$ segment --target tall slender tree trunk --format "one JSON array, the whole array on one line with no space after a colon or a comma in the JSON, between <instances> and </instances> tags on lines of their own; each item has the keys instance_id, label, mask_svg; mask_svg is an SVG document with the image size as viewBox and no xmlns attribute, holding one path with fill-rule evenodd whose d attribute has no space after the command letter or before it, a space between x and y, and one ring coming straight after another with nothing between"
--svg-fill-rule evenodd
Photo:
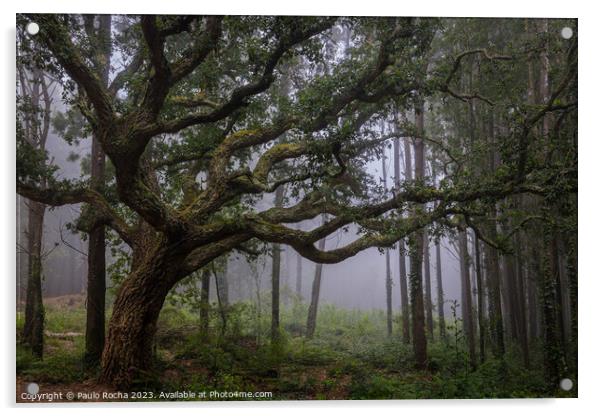
<instances>
[{"instance_id":1,"label":"tall slender tree trunk","mask_svg":"<svg viewBox=\"0 0 602 416\"><path fill-rule=\"evenodd\" d=\"M425 369L427 363L425 323L423 294L422 285L422 244L423 240L419 232L409 238L410 264L410 293L412 317L412 337L414 353L417 369Z\"/></svg>"},{"instance_id":2,"label":"tall slender tree trunk","mask_svg":"<svg viewBox=\"0 0 602 416\"><path fill-rule=\"evenodd\" d=\"M577 298L578 294L577 285L577 239L575 235L569 235L567 238L567 276L569 288L570 304L571 345L571 354L568 355L573 358L568 363L571 367L571 369L576 375L578 370L577 363L578 331L577 333L578 325L578 311Z\"/></svg>"},{"instance_id":3,"label":"tall slender tree trunk","mask_svg":"<svg viewBox=\"0 0 602 416\"><path fill-rule=\"evenodd\" d=\"M557 291L556 302L558 306L558 317L561 347L563 352L565 355L564 360L568 360L566 355L570 338L570 323L569 325L570 314L568 302L568 288L566 272L566 257L565 248L562 239L558 232L557 237L559 259L559 272L557 276Z\"/></svg>"},{"instance_id":4,"label":"tall slender tree trunk","mask_svg":"<svg viewBox=\"0 0 602 416\"><path fill-rule=\"evenodd\" d=\"M445 320L444 307L444 295L442 279L442 271L441 256L440 241L436 240L435 246L436 250L436 269L437 291L437 297L439 329L439 335L443 342L447 343L447 333Z\"/></svg>"},{"instance_id":5,"label":"tall slender tree trunk","mask_svg":"<svg viewBox=\"0 0 602 416\"><path fill-rule=\"evenodd\" d=\"M272 264L271 287L272 291L271 296L271 328L270 333L272 346L276 347L280 345L280 311L281 261L281 248L279 244L274 243L272 246ZM279 89L279 93L282 98L287 97L290 91L291 84L291 80L289 76L289 64L286 64L283 69L284 77L283 75ZM275 190L274 204L276 208L282 207L284 203L285 191L284 186L280 186Z\"/></svg>"},{"instance_id":6,"label":"tall slender tree trunk","mask_svg":"<svg viewBox=\"0 0 602 416\"><path fill-rule=\"evenodd\" d=\"M481 363L485 361L485 337L484 308L484 299L480 249L478 239L475 232L473 241L474 255L474 264L472 270L474 278L473 287L476 287L476 291L472 291L470 277L464 276L462 286L466 292L462 294L465 298L463 310L470 322L464 322L467 333L467 340L469 344L469 353L472 366L476 367L475 341L473 319L473 310L472 306L476 303L477 307L477 317L479 333L479 358ZM468 147L472 152L476 145L476 139L479 127L477 123L475 99L469 101L469 140ZM464 269L462 275L469 273L469 262L463 259L464 255L469 261L470 257L468 247L468 237L465 230L460 236L460 261L465 265L460 269ZM467 81L469 90L474 90L474 78L479 76L479 67L476 59L470 59L470 68ZM483 159L475 156L470 162L473 171L478 177L484 169ZM473 300L473 292L476 296Z\"/></svg>"},{"instance_id":7,"label":"tall slender tree trunk","mask_svg":"<svg viewBox=\"0 0 602 416\"><path fill-rule=\"evenodd\" d=\"M228 301L227 270L228 262L227 257L221 259L223 263L223 270L216 270L213 263L212 266L216 290L217 304L222 323L221 328L221 334L224 335L227 329L228 317Z\"/></svg>"},{"instance_id":8,"label":"tall slender tree trunk","mask_svg":"<svg viewBox=\"0 0 602 416\"><path fill-rule=\"evenodd\" d=\"M468 319L466 319L468 314L467 303L465 300L467 296L467 292L466 279L464 278L465 268L465 263L463 254L462 249L462 245L461 236L459 232L456 241L456 251L460 269L459 277L460 287L460 302L462 322L462 330L465 337L469 330L468 325Z\"/></svg>"},{"instance_id":9,"label":"tall slender tree trunk","mask_svg":"<svg viewBox=\"0 0 602 416\"><path fill-rule=\"evenodd\" d=\"M408 137L406 137L403 142L404 148L404 163L405 167L404 172L404 179L407 181L411 181L413 178L413 167L412 150L410 140L412 140ZM411 309L410 301L409 296L406 302L407 308L407 315L408 325L407 338L404 334L404 339L409 343L411 339L410 323ZM409 283L410 276L406 274L408 282ZM409 258L409 245L408 248L408 254L407 252ZM410 295L409 294L409 290L405 291ZM413 323L412 325L412 333L413 331ZM411 264L411 257L409 260ZM405 264L405 258L404 261Z\"/></svg>"},{"instance_id":10,"label":"tall slender tree trunk","mask_svg":"<svg viewBox=\"0 0 602 416\"><path fill-rule=\"evenodd\" d=\"M404 343L409 344L411 340L410 333L410 318L407 281L407 275L404 244L403 240L400 240L398 244L399 275L400 285L402 324L402 338ZM394 144L394 170L395 190L401 185L400 149L400 139L395 137ZM408 173L407 164L406 165L406 180L409 173L411 179L411 167Z\"/></svg>"},{"instance_id":11,"label":"tall slender tree trunk","mask_svg":"<svg viewBox=\"0 0 602 416\"><path fill-rule=\"evenodd\" d=\"M105 338L105 304L106 282L105 233L105 227L100 224L89 233L87 290L86 303L86 332L84 362L89 366L96 366L100 361L104 346ZM99 20L99 26L97 34L97 49L104 63L99 69L102 85L108 85L112 47L111 46L111 15L100 15ZM95 133L92 138L91 165L91 184L94 189L103 192L105 177L105 156L98 138Z\"/></svg>"},{"instance_id":12,"label":"tall slender tree trunk","mask_svg":"<svg viewBox=\"0 0 602 416\"><path fill-rule=\"evenodd\" d=\"M272 344L277 344L280 338L279 330L280 332L280 269L281 265L280 246L279 244L272 244L272 291L271 322L271 340Z\"/></svg>"},{"instance_id":13,"label":"tall slender tree trunk","mask_svg":"<svg viewBox=\"0 0 602 416\"><path fill-rule=\"evenodd\" d=\"M484 292L482 271L481 262L481 257L480 242L475 232L473 235L473 241L475 257L476 280L477 290L477 303L478 313L477 315L479 331L479 350L480 362L484 363L486 359L485 341L486 329L484 307Z\"/></svg>"},{"instance_id":14,"label":"tall slender tree trunk","mask_svg":"<svg viewBox=\"0 0 602 416\"><path fill-rule=\"evenodd\" d=\"M539 319L538 314L538 306L536 281L539 277L532 266L527 267L527 274L526 281L527 285L528 319L528 335L530 344L537 339L539 331L538 324Z\"/></svg>"},{"instance_id":15,"label":"tall slender tree trunk","mask_svg":"<svg viewBox=\"0 0 602 416\"><path fill-rule=\"evenodd\" d=\"M391 338L393 331L393 322L392 299L392 280L390 262L390 253L389 249L386 249L385 257L386 257L386 292L387 314L387 335Z\"/></svg>"},{"instance_id":16,"label":"tall slender tree trunk","mask_svg":"<svg viewBox=\"0 0 602 416\"><path fill-rule=\"evenodd\" d=\"M507 322L510 329L510 334L513 341L517 341L519 338L518 323L518 307L517 300L516 277L516 264L514 255L510 254L505 254L503 257L504 265L503 269L504 279L504 286L507 314Z\"/></svg>"},{"instance_id":17,"label":"tall slender tree trunk","mask_svg":"<svg viewBox=\"0 0 602 416\"><path fill-rule=\"evenodd\" d=\"M526 286L527 294L528 336L529 342L533 342L538 337L539 329L539 325L537 291L537 282L540 278L539 273L535 270L538 270L540 265L537 259L535 247L537 244L529 243L530 248L531 260L527 266ZM530 53L528 61L528 78L527 101L530 105L536 105L536 87L535 83L536 77L534 62L534 55ZM533 39L533 29L529 23L529 19L525 19L524 24L527 35L529 39Z\"/></svg>"},{"instance_id":18,"label":"tall slender tree trunk","mask_svg":"<svg viewBox=\"0 0 602 416\"><path fill-rule=\"evenodd\" d=\"M281 259L280 244L272 244L272 308L271 331L271 341L273 345L278 344L280 337L280 285L281 263ZM284 200L284 188L281 186L277 188L275 195L275 207L282 207Z\"/></svg>"},{"instance_id":19,"label":"tall slender tree trunk","mask_svg":"<svg viewBox=\"0 0 602 416\"><path fill-rule=\"evenodd\" d=\"M317 321L317 316L318 310L322 276L323 268L323 264L318 263L315 267L314 279L312 285L311 299L308 311L306 330L306 336L308 339L312 339L315 333ZM319 241L318 247L321 252L325 249L326 239L324 238ZM326 222L326 217L323 215L323 223Z\"/></svg>"},{"instance_id":20,"label":"tall slender tree trunk","mask_svg":"<svg viewBox=\"0 0 602 416\"><path fill-rule=\"evenodd\" d=\"M544 232L544 270L541 285L542 317L544 341L544 367L551 391L557 387L562 375L566 372L565 353L562 347L562 327L561 314L558 310L562 305L558 305L560 288L558 284L560 278L559 261L559 246L557 230L554 225L546 224ZM540 99L542 105L550 99L549 77L550 64L547 50L548 46L546 42L540 52L540 71L539 75ZM550 140L550 127L551 123L550 114L543 116L542 125L542 135L545 141ZM548 19L541 19L539 28L542 35L547 37L548 27ZM553 203L547 208L553 217L556 213L556 207Z\"/></svg>"},{"instance_id":21,"label":"tall slender tree trunk","mask_svg":"<svg viewBox=\"0 0 602 416\"><path fill-rule=\"evenodd\" d=\"M407 344L411 343L410 309L408 291L408 281L407 283L408 275L406 265L406 251L403 240L400 240L398 247L399 271L401 303L402 333L402 337L403 343Z\"/></svg>"},{"instance_id":22,"label":"tall slender tree trunk","mask_svg":"<svg viewBox=\"0 0 602 416\"><path fill-rule=\"evenodd\" d=\"M419 230L411 235L409 239L410 259L410 295L412 315L412 337L414 354L417 369L425 369L427 364L427 343L425 331L424 300L423 298L424 294L422 284L422 263L424 235L424 230ZM423 103L421 103L415 108L416 122L416 129L417 135L414 146L415 154L415 179L418 181L424 181L424 143L422 137L424 133L424 124ZM419 205L415 205L415 210L418 216L423 209L423 206Z\"/></svg>"},{"instance_id":23,"label":"tall slender tree trunk","mask_svg":"<svg viewBox=\"0 0 602 416\"><path fill-rule=\"evenodd\" d=\"M390 262L390 253L388 248L385 248L385 256L386 274L385 278L386 298L386 308L387 330L387 334L389 337L392 336L393 325L392 308L392 282ZM384 144L381 150L383 185L386 193L387 191L387 169L385 152L386 148ZM381 127L381 131L384 135L384 127Z\"/></svg>"},{"instance_id":24,"label":"tall slender tree trunk","mask_svg":"<svg viewBox=\"0 0 602 416\"><path fill-rule=\"evenodd\" d=\"M200 318L201 334L204 339L207 340L209 336L209 313L210 307L209 303L210 295L210 283L211 273L208 267L202 270L201 279L201 285L200 310Z\"/></svg>"},{"instance_id":25,"label":"tall slender tree trunk","mask_svg":"<svg viewBox=\"0 0 602 416\"><path fill-rule=\"evenodd\" d=\"M223 268L217 274L217 279L218 283L216 289L219 293L220 301L223 308L228 309L230 302L230 291L229 272L228 268L229 264L229 256L225 255L223 259Z\"/></svg>"},{"instance_id":26,"label":"tall slender tree trunk","mask_svg":"<svg viewBox=\"0 0 602 416\"><path fill-rule=\"evenodd\" d=\"M516 301L518 309L516 312L518 317L518 329L522 355L525 368L530 368L530 355L527 328L525 282L524 271L522 257L522 247L520 235L516 233L515 238L516 265L517 269L516 275L517 281L517 297Z\"/></svg>"},{"instance_id":27,"label":"tall slender tree trunk","mask_svg":"<svg viewBox=\"0 0 602 416\"><path fill-rule=\"evenodd\" d=\"M258 270L257 263L249 263L254 281L255 309L255 328L256 342L259 343L261 339L261 317L262 313L261 290L261 276Z\"/></svg>"},{"instance_id":28,"label":"tall slender tree trunk","mask_svg":"<svg viewBox=\"0 0 602 416\"><path fill-rule=\"evenodd\" d=\"M34 201L28 201L29 212L28 219L28 277L26 299L25 319L23 333L23 339L31 348L34 355L40 358L43 358L44 342L44 312L42 292L42 242L45 205Z\"/></svg>"},{"instance_id":29,"label":"tall slender tree trunk","mask_svg":"<svg viewBox=\"0 0 602 416\"><path fill-rule=\"evenodd\" d=\"M296 256L296 294L299 300L302 296L302 257L301 255L297 253Z\"/></svg>"},{"instance_id":30,"label":"tall slender tree trunk","mask_svg":"<svg viewBox=\"0 0 602 416\"><path fill-rule=\"evenodd\" d=\"M498 358L502 358L505 352L504 332L501 303L500 280L499 257L497 250L491 246L486 246L485 255L486 253L488 284L489 312L489 323L492 341L492 347L494 355ZM490 224L489 235L495 235L495 231L490 231L494 226Z\"/></svg>"},{"instance_id":31,"label":"tall slender tree trunk","mask_svg":"<svg viewBox=\"0 0 602 416\"><path fill-rule=\"evenodd\" d=\"M430 251L428 234L425 230L424 235L424 272L425 294L425 305L426 319L427 331L429 335L429 339L432 341L434 338L433 316L432 314L433 310L432 299L431 283L430 262Z\"/></svg>"},{"instance_id":32,"label":"tall slender tree trunk","mask_svg":"<svg viewBox=\"0 0 602 416\"><path fill-rule=\"evenodd\" d=\"M488 317L492 343L492 351L495 357L499 359L504 357L505 352L504 327L501 296L501 283L499 254L496 248L486 245L485 253L487 274L488 312ZM484 227L486 234L489 238L494 238L497 234L497 223L495 219L497 216L497 207L492 205L489 213L491 218L485 222ZM491 111L488 123L488 133L490 144L495 145L494 113ZM497 154L493 150L489 152L487 163L489 172L494 172L497 165Z\"/></svg>"},{"instance_id":33,"label":"tall slender tree trunk","mask_svg":"<svg viewBox=\"0 0 602 416\"><path fill-rule=\"evenodd\" d=\"M469 270L470 260L468 252L468 244L466 231L462 230L459 234L459 248L461 272L461 277L463 281L463 303L465 306L462 310L466 313L463 317L467 344L468 348L470 364L473 369L475 369L477 365L474 330L471 283Z\"/></svg>"},{"instance_id":34,"label":"tall slender tree trunk","mask_svg":"<svg viewBox=\"0 0 602 416\"><path fill-rule=\"evenodd\" d=\"M28 267L26 297L25 318L23 333L23 339L31 348L35 356L42 358L44 350L44 311L42 289L42 257L44 220L46 205L33 201L28 201L27 253L28 259ZM26 117L24 121L25 140L34 148L44 152L46 147L50 121L50 112L52 99L49 94L47 80L42 70L35 68L28 75L24 67L18 66L18 72L23 98L29 97L32 110Z\"/></svg>"},{"instance_id":35,"label":"tall slender tree trunk","mask_svg":"<svg viewBox=\"0 0 602 416\"><path fill-rule=\"evenodd\" d=\"M565 371L565 355L562 350L559 330L557 296L558 264L558 246L557 237L554 232L548 228L544 233L544 243L546 247L544 261L544 268L540 285L541 291L540 297L542 302L542 309L544 345L544 368L547 380L551 389L557 388L559 382Z\"/></svg>"}]
</instances>

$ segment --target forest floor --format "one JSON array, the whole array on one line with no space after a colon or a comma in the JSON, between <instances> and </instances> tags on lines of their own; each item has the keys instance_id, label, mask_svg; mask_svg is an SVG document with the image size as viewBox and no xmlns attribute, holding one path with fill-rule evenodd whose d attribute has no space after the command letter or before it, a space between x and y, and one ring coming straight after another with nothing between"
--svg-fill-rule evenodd
<instances>
[{"instance_id":1,"label":"forest floor","mask_svg":"<svg viewBox=\"0 0 602 416\"><path fill-rule=\"evenodd\" d=\"M415 371L410 346L403 344L398 334L386 338L384 313L380 311L351 311L328 305L321 305L316 336L311 341L302 336L306 305L296 301L282 310L282 343L276 347L270 346L268 310L258 316L254 307L248 304L233 305L227 313L228 319L225 331L218 310L213 310L210 327L212 335L207 338L200 334L198 318L189 308L167 304L161 315L156 340L157 370L146 380L140 380L133 390L146 394L122 397L112 387L97 384L95 371L85 371L82 362L84 342L85 309L81 295L45 299L46 314L45 360L34 359L27 348L17 345L17 402L32 402L22 395L32 381L39 385L39 393L63 393L57 401L173 400L174 392L195 392L196 398L180 396L179 400L304 400L459 398L576 397L576 388L571 392L551 392L545 388L545 381L535 354L532 369L523 369L517 352L511 350L504 361L488 359L475 371L469 371L461 336L456 340L450 331L448 343L434 342L429 345L429 367L427 371ZM232 392L251 392L262 396L253 398L232 397ZM18 315L17 328L22 326L22 317ZM74 398L67 397L70 392L75 394Z\"/></svg>"}]
</instances>

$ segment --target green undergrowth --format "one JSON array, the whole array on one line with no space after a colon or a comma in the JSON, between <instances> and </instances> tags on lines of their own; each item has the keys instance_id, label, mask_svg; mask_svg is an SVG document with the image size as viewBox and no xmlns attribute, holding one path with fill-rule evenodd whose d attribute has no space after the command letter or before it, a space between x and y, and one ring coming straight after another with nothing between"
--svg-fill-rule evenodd
<instances>
[{"instance_id":1,"label":"green undergrowth","mask_svg":"<svg viewBox=\"0 0 602 416\"><path fill-rule=\"evenodd\" d=\"M304 337L307 304L296 302L284 306L281 312L281 329L278 342L272 344L270 340L270 314L267 307L259 314L251 303L234 304L225 310L225 317L214 304L210 310L209 334L201 333L198 313L187 307L167 302L160 316L155 343L156 369L147 379L138 381L137 388L161 391L271 391L274 399L378 399L544 397L551 395L545 388L539 349L533 347L531 370L522 366L519 351L511 346L503 361L489 357L473 371L469 368L467 355L461 345L455 345L450 334L449 345L438 340L429 343L427 371L417 371L414 366L411 347L401 342L401 334L395 331L390 338L386 336L386 320L383 311L349 310L326 304L320 306L316 333L312 340ZM85 372L82 365L83 335L64 339L46 337L45 360L35 359L25 346L17 346L17 374L23 378L49 383L74 383L94 377L94 372ZM85 310L82 306L70 308L46 306L46 327L49 332L84 332ZM554 392L558 396L571 397L576 393ZM19 319L16 327L23 326Z\"/></svg>"}]
</instances>

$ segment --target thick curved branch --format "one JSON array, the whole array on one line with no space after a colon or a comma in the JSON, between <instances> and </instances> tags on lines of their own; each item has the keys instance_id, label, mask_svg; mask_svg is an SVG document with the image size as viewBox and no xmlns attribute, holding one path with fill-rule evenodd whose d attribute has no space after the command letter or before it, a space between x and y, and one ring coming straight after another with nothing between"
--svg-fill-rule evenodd
<instances>
[{"instance_id":1,"label":"thick curved branch","mask_svg":"<svg viewBox=\"0 0 602 416\"><path fill-rule=\"evenodd\" d=\"M194 125L215 122L224 119L238 109L245 106L247 99L267 90L275 80L274 71L281 58L295 46L322 32L332 26L334 19L327 19L307 29L293 28L290 33L282 38L267 60L261 78L256 81L237 88L233 91L229 100L218 108L208 113L193 113L174 120L157 122L148 129L147 135L152 136L162 133L176 133L183 129Z\"/></svg>"},{"instance_id":2,"label":"thick curved branch","mask_svg":"<svg viewBox=\"0 0 602 416\"><path fill-rule=\"evenodd\" d=\"M82 203L90 204L95 209L95 225L105 224L116 231L119 235L128 245L133 246L133 237L134 231L115 211L101 194L90 188L53 189L49 188L42 189L17 181L17 193L29 199L52 206L59 206Z\"/></svg>"},{"instance_id":3,"label":"thick curved branch","mask_svg":"<svg viewBox=\"0 0 602 416\"><path fill-rule=\"evenodd\" d=\"M312 231L308 232L293 229L280 225L276 225L258 221L252 221L250 225L253 235L265 241L289 245L304 257L317 263L337 263L358 253L370 247L389 247L401 239L426 226L439 218L444 217L454 211L438 208L419 217L415 217L400 219L395 228L379 233L369 233L359 238L353 242L343 247L328 251L317 249L314 244L317 240L325 237L343 226L335 220L328 222Z\"/></svg>"},{"instance_id":4,"label":"thick curved branch","mask_svg":"<svg viewBox=\"0 0 602 416\"><path fill-rule=\"evenodd\" d=\"M251 234L244 233L227 237L215 242L193 250L185 259L183 263L178 267L177 271L174 275L174 279L176 282L187 276L202 267L206 265L223 254L240 247L245 242L252 238Z\"/></svg>"},{"instance_id":5,"label":"thick curved branch","mask_svg":"<svg viewBox=\"0 0 602 416\"><path fill-rule=\"evenodd\" d=\"M503 198L510 195L526 193L539 194L545 193L544 189L536 185L530 184L515 184L511 178L507 178L507 182L497 183L484 182L471 188L447 189L439 189L434 187L407 185L400 189L395 196L383 202L377 204L361 206L342 206L326 199L317 191L312 192L299 202L291 207L282 208L276 207L247 217L251 228L259 236L267 236L272 233L272 238L282 238L290 241L273 241L288 244L292 241L311 243L353 222L375 229L367 220L377 217L395 209L402 209L412 203L419 204L438 202L437 206L432 213L462 214L466 212L458 209L457 204L491 198ZM289 229L279 224L286 223L293 223L313 218L324 213L330 214L336 217L314 231L306 232Z\"/></svg>"},{"instance_id":6,"label":"thick curved branch","mask_svg":"<svg viewBox=\"0 0 602 416\"><path fill-rule=\"evenodd\" d=\"M128 65L115 76L109 87L109 91L111 95L115 96L117 93L125 84L142 66L144 62L144 54L142 51L138 51L134 56Z\"/></svg>"},{"instance_id":7,"label":"thick curved branch","mask_svg":"<svg viewBox=\"0 0 602 416\"><path fill-rule=\"evenodd\" d=\"M141 18L141 26L143 35L147 45L150 58L154 71L149 81L142 104L142 108L148 110L154 119L158 114L162 107L170 88L171 69L169 63L165 56L164 51L165 38L160 32L157 26L157 17L153 15L143 15Z\"/></svg>"},{"instance_id":8,"label":"thick curved branch","mask_svg":"<svg viewBox=\"0 0 602 416\"><path fill-rule=\"evenodd\" d=\"M200 194L187 211L187 218L193 218L210 214L219 209L224 203L240 193L239 190L232 186L232 180L240 174L233 175L227 173L230 158L235 151L257 145L269 142L275 139L289 129L292 124L292 120L284 120L268 128L253 130L243 130L233 133L224 139L222 143L213 151L209 166L207 186L206 190Z\"/></svg>"},{"instance_id":9,"label":"thick curved branch","mask_svg":"<svg viewBox=\"0 0 602 416\"><path fill-rule=\"evenodd\" d=\"M183 58L174 64L173 67L171 83L175 84L193 72L206 58L212 50L216 49L218 41L222 31L221 24L224 16L210 16L206 18L206 30L197 42L188 50L183 53Z\"/></svg>"}]
</instances>

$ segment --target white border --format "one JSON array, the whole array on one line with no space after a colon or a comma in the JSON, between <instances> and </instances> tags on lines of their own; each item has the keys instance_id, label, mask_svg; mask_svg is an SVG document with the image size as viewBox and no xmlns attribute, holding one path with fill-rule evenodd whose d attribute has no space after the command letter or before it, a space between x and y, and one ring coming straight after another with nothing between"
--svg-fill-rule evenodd
<instances>
[{"instance_id":1,"label":"white border","mask_svg":"<svg viewBox=\"0 0 602 416\"><path fill-rule=\"evenodd\" d=\"M213 2L172 0L153 3L141 0L103 0L95 3L72 0L65 1L31 0L16 1L4 0L1 7L3 57L1 66L0 99L3 134L0 140L2 199L0 204L3 236L0 254L4 272L1 279L3 284L2 355L0 390L3 405L10 407L9 413L38 413L62 415L71 408L78 412L106 415L107 411L123 414L132 410L135 404L101 404L82 407L56 405L14 409L14 372L15 214L14 93L15 13L24 12L211 14L291 14L314 15L399 15L428 16L579 17L580 96L579 141L580 148L579 239L579 329L579 399L555 400L463 400L395 401L230 403L226 404L210 403L145 404L143 412L162 415L169 406L178 412L227 414L243 412L247 415L262 414L296 414L344 412L353 415L363 415L371 409L384 414L445 415L450 412L471 415L488 416L530 412L552 415L598 414L602 405L600 386L600 304L602 273L597 260L600 256L596 236L600 236L600 160L602 152L598 122L601 118L600 92L600 25L602 17L592 2L502 0L497 2L453 0L443 1L394 1L372 0L364 2L312 0L292 2L271 0L233 1L222 0Z\"/></svg>"}]
</instances>

